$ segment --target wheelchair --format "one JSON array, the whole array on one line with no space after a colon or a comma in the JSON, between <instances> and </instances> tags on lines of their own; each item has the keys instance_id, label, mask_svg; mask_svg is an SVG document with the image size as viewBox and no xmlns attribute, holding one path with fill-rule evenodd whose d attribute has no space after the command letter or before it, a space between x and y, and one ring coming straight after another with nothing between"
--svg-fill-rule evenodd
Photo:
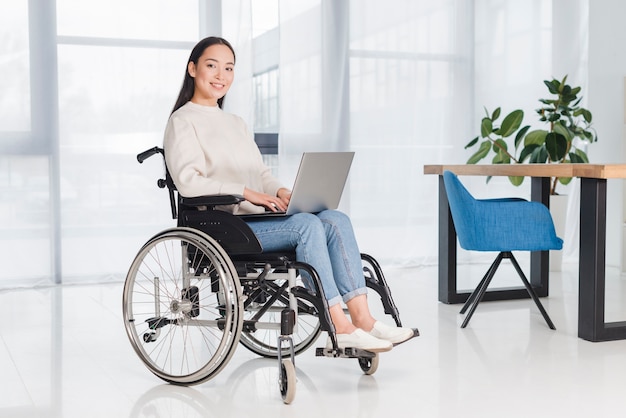
<instances>
[{"instance_id":1,"label":"wheelchair","mask_svg":"<svg viewBox=\"0 0 626 418\"><path fill-rule=\"evenodd\" d=\"M296 379L295 356L311 347L323 331L328 333L332 347L316 348L316 356L356 358L364 374L373 374L379 366L378 353L352 348L339 348L319 277L314 268L295 259L295 252L264 253L257 238L242 218L215 207L242 202L243 196L219 195L188 198L179 195L165 166L165 179L158 179L158 187L168 189L172 215L178 225L160 232L148 240L138 252L128 271L123 288L123 317L126 331L133 349L150 371L163 380L175 385L196 385L213 378L227 365L239 343L257 355L277 359L279 368L279 388L284 403L291 403L295 396ZM372 256L361 254L367 286L379 295L386 314L392 317L397 326L401 326L399 315L380 266ZM139 163L156 154L164 155L163 148L155 147L136 155ZM308 275L308 287L304 285L302 271Z\"/></svg>"}]
</instances>

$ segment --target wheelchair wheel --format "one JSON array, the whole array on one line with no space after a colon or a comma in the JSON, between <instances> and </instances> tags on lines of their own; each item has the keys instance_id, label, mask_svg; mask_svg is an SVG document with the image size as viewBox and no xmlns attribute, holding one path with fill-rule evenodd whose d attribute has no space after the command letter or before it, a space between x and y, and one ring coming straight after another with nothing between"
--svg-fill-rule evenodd
<instances>
[{"instance_id":1,"label":"wheelchair wheel","mask_svg":"<svg viewBox=\"0 0 626 418\"><path fill-rule=\"evenodd\" d=\"M370 358L364 357L359 357L358 360L360 366L365 375L370 375L374 374L377 370L379 365L379 356L377 353L375 356Z\"/></svg>"},{"instance_id":2,"label":"wheelchair wheel","mask_svg":"<svg viewBox=\"0 0 626 418\"><path fill-rule=\"evenodd\" d=\"M296 382L297 378L294 363L289 359L284 359L280 365L279 387L284 404L290 404L295 397L296 391Z\"/></svg>"},{"instance_id":3,"label":"wheelchair wheel","mask_svg":"<svg viewBox=\"0 0 626 418\"><path fill-rule=\"evenodd\" d=\"M289 305L287 290L281 290L286 279L266 282L263 292L249 300L244 312L244 319L248 320L257 316L262 309L267 309L257 320L258 328L254 331L243 331L240 338L240 343L256 354L264 357L273 358L278 358L278 337L280 333L280 327L262 328L262 324L269 324L280 325L281 319L281 311ZM322 330L315 307L305 300L299 298L298 303L297 326L292 335L293 346L295 356L306 350L317 340ZM269 297L280 292L278 299L269 307L265 306ZM288 348L282 347L282 357L288 357L292 354ZM302 286L302 280L298 276L297 285Z\"/></svg>"},{"instance_id":4,"label":"wheelchair wheel","mask_svg":"<svg viewBox=\"0 0 626 418\"><path fill-rule=\"evenodd\" d=\"M188 228L173 228L157 234L144 245L135 258L126 277L123 294L123 314L126 331L135 351L151 372L167 382L182 385L198 384L215 376L229 361L235 350L243 325L241 290L235 268L227 254L218 243L202 232Z\"/></svg>"}]
</instances>

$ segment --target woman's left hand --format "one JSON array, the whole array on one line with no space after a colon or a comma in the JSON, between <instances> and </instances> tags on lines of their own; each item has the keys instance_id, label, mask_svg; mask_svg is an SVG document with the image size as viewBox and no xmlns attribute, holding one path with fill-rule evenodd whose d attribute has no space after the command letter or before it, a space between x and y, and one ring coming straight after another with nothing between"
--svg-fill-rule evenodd
<instances>
[{"instance_id":1,"label":"woman's left hand","mask_svg":"<svg viewBox=\"0 0 626 418\"><path fill-rule=\"evenodd\" d=\"M289 203L291 196L291 191L285 188L282 188L277 191L277 196L282 202L285 207L285 211Z\"/></svg>"}]
</instances>

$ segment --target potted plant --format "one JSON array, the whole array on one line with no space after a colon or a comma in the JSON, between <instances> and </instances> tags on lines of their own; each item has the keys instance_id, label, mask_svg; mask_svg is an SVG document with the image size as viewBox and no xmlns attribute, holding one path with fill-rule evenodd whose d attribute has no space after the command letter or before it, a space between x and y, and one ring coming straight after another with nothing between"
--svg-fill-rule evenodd
<instances>
[{"instance_id":1,"label":"potted plant","mask_svg":"<svg viewBox=\"0 0 626 418\"><path fill-rule=\"evenodd\" d=\"M486 116L481 120L481 133L464 147L467 149L478 145L478 149L468 160L467 164L474 164L485 158L493 152L492 164L525 163L589 163L586 153L580 144L597 142L597 133L591 128L592 113L579 105L583 97L578 97L582 87L572 87L566 83L567 75L560 81L555 79L543 81L552 97L548 99L539 99L542 105L536 112L540 121L548 125L546 129L530 130L530 125L521 126L525 115L522 110L517 109L505 116L501 123L497 122L502 113L499 107L491 114L486 110ZM551 182L550 194L555 196L557 183L568 184L572 178L554 178ZM520 185L523 181L523 177L508 177L513 185ZM514 138L512 149L507 142L508 138Z\"/></svg>"}]
</instances>

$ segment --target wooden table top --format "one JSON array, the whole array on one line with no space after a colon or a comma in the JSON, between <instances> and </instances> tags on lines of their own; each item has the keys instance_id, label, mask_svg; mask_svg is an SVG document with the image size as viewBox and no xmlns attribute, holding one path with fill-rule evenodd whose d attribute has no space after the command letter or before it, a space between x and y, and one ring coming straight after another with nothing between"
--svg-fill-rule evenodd
<instances>
[{"instance_id":1,"label":"wooden table top","mask_svg":"<svg viewBox=\"0 0 626 418\"><path fill-rule=\"evenodd\" d=\"M605 179L614 178L626 178L626 164L464 164L456 165L434 164L424 166L424 174L429 174L442 175L447 170L459 175L502 176L550 177L579 177Z\"/></svg>"}]
</instances>

